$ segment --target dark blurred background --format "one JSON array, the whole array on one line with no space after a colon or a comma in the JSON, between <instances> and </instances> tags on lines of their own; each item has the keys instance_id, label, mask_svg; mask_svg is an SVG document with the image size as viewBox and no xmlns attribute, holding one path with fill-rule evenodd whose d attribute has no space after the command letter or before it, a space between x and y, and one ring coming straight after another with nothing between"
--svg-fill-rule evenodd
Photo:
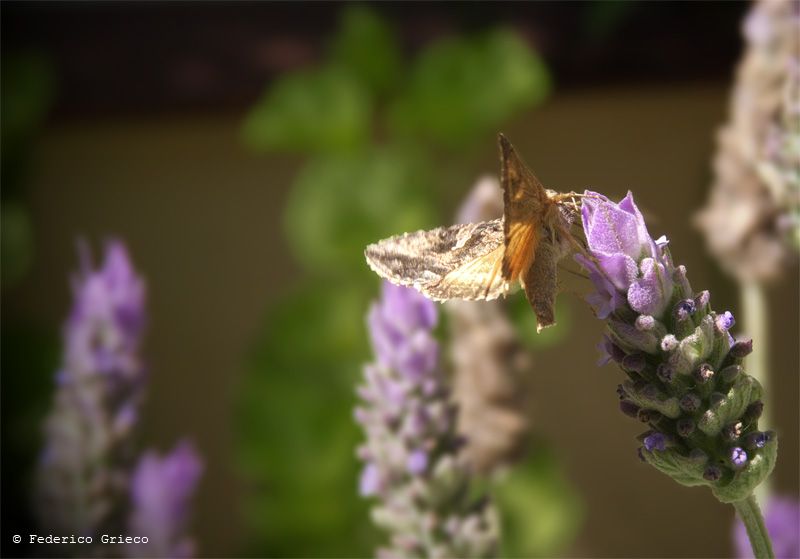
<instances>
[{"instance_id":1,"label":"dark blurred background","mask_svg":"<svg viewBox=\"0 0 800 559\"><path fill-rule=\"evenodd\" d=\"M341 31L353 6L342 3L2 3L3 237L2 421L3 555L20 553L7 542L11 534L32 531L27 499L30 470L41 442L39 424L49 404L60 350L59 331L69 307L68 274L77 267L75 239L83 235L96 245L111 234L124 240L148 285L150 325L145 352L151 375L141 439L163 449L185 434L195 441L207 465L196 501L193 529L202 556L261 555L364 555L377 537L368 528L367 506L355 497L357 468L352 452L352 389L361 363L369 359L361 318L379 283L361 262L360 245L408 227L449 223L459 202L480 173L497 173L495 133L502 128L548 188L564 190L591 188L617 198L632 189L655 235L668 234L675 259L687 265L695 289L711 289L715 309L739 310L736 284L719 270L690 221L707 197L716 128L725 121L735 65L742 51L740 25L746 2L378 3L367 9L393 36L392 56L371 66L375 93L358 134L341 138L335 125L326 146L293 134L301 126L333 126L323 117L340 109L338 73L320 79L322 114L300 123L275 118L279 86L291 97L290 75L311 76L331 58L360 57L359 42L350 52ZM565 334L550 343L536 345L531 397L534 428L559 457L562 472L581 497L583 520L557 552L566 556L713 557L728 554L732 509L716 502L707 490L683 488L635 459L639 426L618 413L614 389L621 376L613 367L595 367L601 326L580 299L586 288L570 279L560 307ZM446 55L425 57L438 43L491 34L497 29L516 37L544 68L522 92L537 97L534 103L519 102L469 129L424 127L431 112L446 111L449 97L470 94L427 78ZM798 494L798 285L796 268L768 292L771 308L772 418L781 435L781 455L773 478L776 490ZM384 171L399 183L386 187L388 205L413 200L409 218L368 214L363 228L328 250L328 232L316 212L364 202L374 176L379 206ZM478 73L469 87L483 93L513 86L505 74ZM386 164L365 177L358 193L347 172L385 157ZM424 153L395 149L394 137L430 140ZM358 117L367 99L355 95L349 115ZM381 82L383 68L406 67ZM337 173L346 178L328 188L325 178ZM344 464L342 471L326 472L326 464ZM347 150L350 168L335 158ZM428 59L427 72L412 65ZM289 101L285 114L300 111Z\"/></svg>"}]
</instances>

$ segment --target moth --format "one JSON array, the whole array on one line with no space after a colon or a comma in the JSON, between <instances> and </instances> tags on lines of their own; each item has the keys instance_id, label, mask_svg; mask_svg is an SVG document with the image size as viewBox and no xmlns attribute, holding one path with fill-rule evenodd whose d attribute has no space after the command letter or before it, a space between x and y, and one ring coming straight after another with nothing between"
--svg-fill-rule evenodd
<instances>
[{"instance_id":1,"label":"moth","mask_svg":"<svg viewBox=\"0 0 800 559\"><path fill-rule=\"evenodd\" d=\"M432 300L441 301L452 299L473 300L491 300L508 294L511 289L521 285L537 319L537 331L555 324L554 307L557 290L557 263L574 247L581 247L569 231L577 214L579 194L573 193L564 194L545 189L503 134L498 137L500 160L500 181L503 192L503 217L490 221L456 225L398 235L367 246L365 253L368 266L380 276L397 285L413 287Z\"/></svg>"}]
</instances>

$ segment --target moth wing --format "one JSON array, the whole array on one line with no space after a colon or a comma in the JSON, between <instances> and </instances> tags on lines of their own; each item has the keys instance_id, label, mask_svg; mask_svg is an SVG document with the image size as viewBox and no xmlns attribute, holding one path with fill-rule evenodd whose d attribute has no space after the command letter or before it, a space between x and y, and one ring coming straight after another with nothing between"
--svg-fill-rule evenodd
<instances>
[{"instance_id":1,"label":"moth wing","mask_svg":"<svg viewBox=\"0 0 800 559\"><path fill-rule=\"evenodd\" d=\"M527 272L534 261L536 249L540 241L542 218L550 201L543 186L516 152L513 146L501 133L498 138L501 163L501 185L503 189L505 225L504 229L505 243L505 251L502 267L503 278L512 282Z\"/></svg>"},{"instance_id":2,"label":"moth wing","mask_svg":"<svg viewBox=\"0 0 800 559\"><path fill-rule=\"evenodd\" d=\"M431 299L439 301L450 299L479 300L492 300L506 293L509 286L500 273L504 251L503 218L490 221L472 224L462 224L405 234L393 237L368 246L365 251L366 260L371 269L387 280L398 285L413 287Z\"/></svg>"}]
</instances>

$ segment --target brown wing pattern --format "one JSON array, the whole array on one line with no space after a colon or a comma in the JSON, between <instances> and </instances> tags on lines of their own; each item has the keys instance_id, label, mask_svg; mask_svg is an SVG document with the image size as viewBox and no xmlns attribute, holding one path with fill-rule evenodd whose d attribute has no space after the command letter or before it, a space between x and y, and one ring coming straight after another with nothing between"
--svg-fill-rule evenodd
<instances>
[{"instance_id":1,"label":"brown wing pattern","mask_svg":"<svg viewBox=\"0 0 800 559\"><path fill-rule=\"evenodd\" d=\"M501 183L504 195L504 218L505 252L502 265L502 273L505 280L511 282L519 278L528 271L534 261L535 253L541 237L542 218L550 202L545 189L518 155L510 142L501 133L498 138L501 163Z\"/></svg>"},{"instance_id":2,"label":"brown wing pattern","mask_svg":"<svg viewBox=\"0 0 800 559\"><path fill-rule=\"evenodd\" d=\"M413 287L433 300L462 299L469 300L494 299L507 292L509 285L498 271L501 266L504 250L503 218L491 221L472 224L456 225L396 236L368 246L364 252L370 267L381 276L398 285Z\"/></svg>"}]
</instances>

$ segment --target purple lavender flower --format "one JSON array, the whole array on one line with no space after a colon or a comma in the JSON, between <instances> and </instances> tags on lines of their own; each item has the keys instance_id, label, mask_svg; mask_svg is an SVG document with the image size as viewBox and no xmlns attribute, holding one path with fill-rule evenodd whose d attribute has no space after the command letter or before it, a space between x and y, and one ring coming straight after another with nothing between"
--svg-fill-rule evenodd
<instances>
[{"instance_id":1,"label":"purple lavender flower","mask_svg":"<svg viewBox=\"0 0 800 559\"><path fill-rule=\"evenodd\" d=\"M765 525L771 538L775 559L794 559L800 556L800 503L796 498L786 497L773 497L769 498L765 508ZM744 524L737 517L734 527L734 540L737 558L750 559L754 557Z\"/></svg>"},{"instance_id":2,"label":"purple lavender flower","mask_svg":"<svg viewBox=\"0 0 800 559\"><path fill-rule=\"evenodd\" d=\"M588 247L588 255L577 255L576 259L587 270L596 290L588 299L598 317L606 321L608 331L602 347L609 360L617 361L628 377L619 391L622 411L648 424L651 430L640 437L644 445L639 452L644 460L684 485L708 485L717 498L724 502L737 502L747 498L755 487L770 474L776 458L777 440L773 435L759 433L755 411L760 402L761 386L741 369L741 359L752 350L752 341L735 342L728 332L735 322L730 312L718 314L709 308L710 294L706 291L696 293L691 289L684 266L674 266L664 237L653 241L630 193L618 204L597 193L586 191L582 206L582 219Z\"/></svg>"},{"instance_id":3,"label":"purple lavender flower","mask_svg":"<svg viewBox=\"0 0 800 559\"><path fill-rule=\"evenodd\" d=\"M458 453L463 444L456 433L456 411L448 396L443 377L438 368L438 346L431 333L437 322L436 306L414 290L383 283L383 298L371 308L368 319L369 327L377 362L364 368L365 382L357 389L363 405L355 410L355 416L366 432L367 440L358 450L359 457L365 462L359 485L361 495L376 497L379 503L373 510L373 520L391 533L391 548L378 551L383 556L438 556L483 557L492 555L496 548L496 519L494 511L485 500L475 501L468 490L470 477L468 468L459 459Z\"/></svg>"},{"instance_id":4,"label":"purple lavender flower","mask_svg":"<svg viewBox=\"0 0 800 559\"><path fill-rule=\"evenodd\" d=\"M152 451L145 453L140 459L134 471L131 482L131 503L133 509L129 519L128 529L131 535L147 536L149 541L145 544L132 544L128 550L130 557L184 558L193 556L194 544L185 534L189 510L189 504L202 470L202 464L192 445L185 441L178 444L172 452L162 458Z\"/></svg>"},{"instance_id":5,"label":"purple lavender flower","mask_svg":"<svg viewBox=\"0 0 800 559\"><path fill-rule=\"evenodd\" d=\"M57 386L53 408L45 423L45 447L40 459L38 474L38 509L42 527L53 533L70 533L95 535L117 516L125 502L127 468L131 461L130 434L137 419L145 375L138 353L145 321L145 289L143 280L135 273L124 245L117 241L107 243L103 265L95 271L85 251L81 272L73 281L74 304L64 329L64 363L56 376Z\"/></svg>"}]
</instances>

